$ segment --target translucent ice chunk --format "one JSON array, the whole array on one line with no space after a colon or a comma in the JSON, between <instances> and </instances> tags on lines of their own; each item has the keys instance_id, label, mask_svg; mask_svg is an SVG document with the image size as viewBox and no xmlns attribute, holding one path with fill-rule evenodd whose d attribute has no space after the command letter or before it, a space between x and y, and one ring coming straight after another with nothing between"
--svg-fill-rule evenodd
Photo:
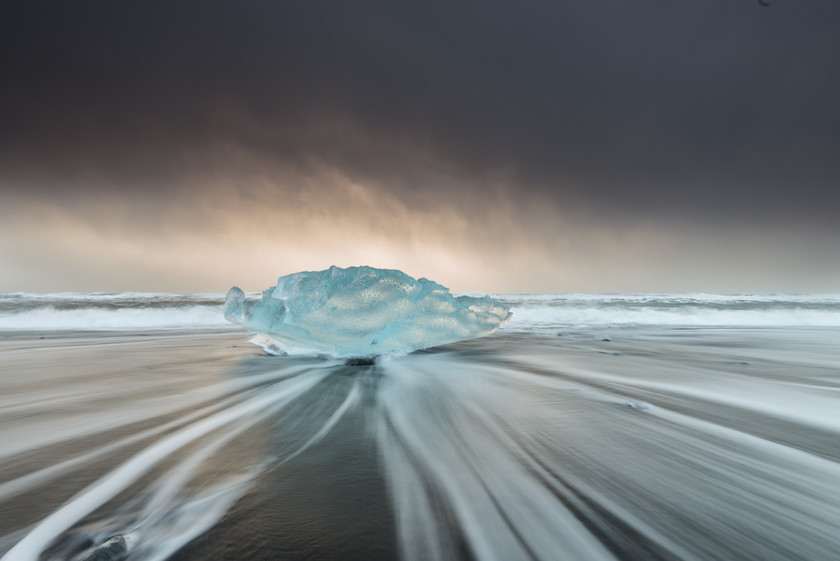
<instances>
[{"instance_id":1,"label":"translucent ice chunk","mask_svg":"<svg viewBox=\"0 0 840 561\"><path fill-rule=\"evenodd\" d=\"M488 297L452 296L447 288L424 278L417 280L398 270L378 269L366 266L345 268L332 267L326 271L296 273L279 278L276 287L264 290L261 302L248 301L243 291L237 287L230 288L225 300L224 317L272 340L277 346L292 354L316 353L342 357L361 357L391 352L402 353L491 334L511 317L509 307Z\"/></svg>"}]
</instances>

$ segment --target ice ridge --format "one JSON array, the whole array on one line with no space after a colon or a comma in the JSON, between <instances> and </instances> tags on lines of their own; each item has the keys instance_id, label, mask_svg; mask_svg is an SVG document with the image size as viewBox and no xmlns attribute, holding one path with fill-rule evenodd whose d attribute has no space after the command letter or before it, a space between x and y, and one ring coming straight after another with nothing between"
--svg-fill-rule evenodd
<instances>
[{"instance_id":1,"label":"ice ridge","mask_svg":"<svg viewBox=\"0 0 840 561\"><path fill-rule=\"evenodd\" d=\"M242 325L250 331L266 336L277 346L291 354L323 354L339 357L362 357L388 353L405 353L449 343L488 335L506 323L511 315L509 306L487 297L453 296L444 286L424 278L418 280L398 270L380 269L366 266L343 268L333 266L324 271L302 272L280 277L276 286L263 291L261 301L249 301L239 287L232 287L225 297L224 316L228 321Z\"/></svg>"}]
</instances>

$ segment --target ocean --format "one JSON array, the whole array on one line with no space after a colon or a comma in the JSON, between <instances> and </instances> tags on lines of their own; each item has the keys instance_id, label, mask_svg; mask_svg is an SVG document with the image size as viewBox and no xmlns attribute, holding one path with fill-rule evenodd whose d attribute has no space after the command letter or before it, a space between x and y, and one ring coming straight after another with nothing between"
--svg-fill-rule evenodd
<instances>
[{"instance_id":1,"label":"ocean","mask_svg":"<svg viewBox=\"0 0 840 561\"><path fill-rule=\"evenodd\" d=\"M222 319L222 294L0 294L0 555L4 561L71 559L117 535L126 539L129 560L316 560L457 559L780 560L837 560L840 545L840 295L716 295L710 294L498 295L514 312L509 323L491 336L373 361L271 355L250 341L252 335Z\"/></svg>"}]
</instances>

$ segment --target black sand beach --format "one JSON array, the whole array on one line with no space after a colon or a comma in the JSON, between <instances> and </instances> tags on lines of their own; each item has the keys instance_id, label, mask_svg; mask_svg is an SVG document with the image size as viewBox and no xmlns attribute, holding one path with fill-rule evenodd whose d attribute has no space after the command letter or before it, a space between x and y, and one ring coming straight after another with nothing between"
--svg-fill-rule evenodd
<instances>
[{"instance_id":1,"label":"black sand beach","mask_svg":"<svg viewBox=\"0 0 840 561\"><path fill-rule=\"evenodd\" d=\"M647 326L534 333L506 330L489 337L362 365L346 365L343 360L266 355L241 332L218 330L193 331L4 333L0 341L0 551L9 559L65 559L114 535L127 535L131 559L424 559L428 558L499 559L835 559L840 543L833 530L840 521L840 415L840 330L833 328L659 328Z\"/></svg>"}]
</instances>

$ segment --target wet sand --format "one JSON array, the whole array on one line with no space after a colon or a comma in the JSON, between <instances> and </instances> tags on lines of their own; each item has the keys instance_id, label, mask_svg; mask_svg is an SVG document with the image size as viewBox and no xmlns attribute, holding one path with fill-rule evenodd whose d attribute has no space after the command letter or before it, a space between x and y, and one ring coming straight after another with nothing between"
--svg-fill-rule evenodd
<instances>
[{"instance_id":1,"label":"wet sand","mask_svg":"<svg viewBox=\"0 0 840 561\"><path fill-rule=\"evenodd\" d=\"M129 537L130 559L458 559L837 559L840 509L840 330L825 328L629 328L514 332L351 367L339 360L267 356L238 331L0 333L0 553L10 559L65 559L118 533Z\"/></svg>"}]
</instances>

